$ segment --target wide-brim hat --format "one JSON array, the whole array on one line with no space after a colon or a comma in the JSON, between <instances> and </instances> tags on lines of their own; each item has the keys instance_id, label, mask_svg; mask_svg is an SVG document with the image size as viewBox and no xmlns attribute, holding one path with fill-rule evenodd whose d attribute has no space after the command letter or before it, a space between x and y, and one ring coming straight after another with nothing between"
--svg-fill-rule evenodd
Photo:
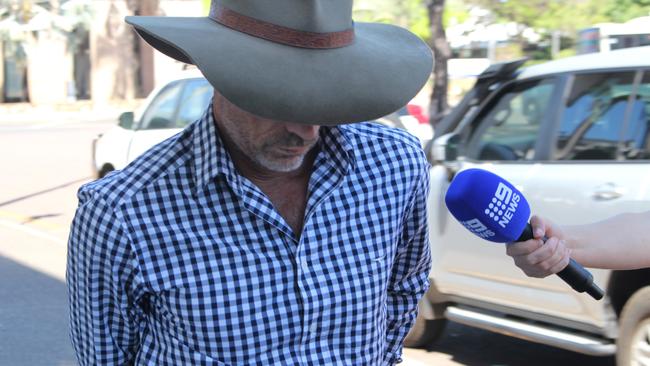
<instances>
[{"instance_id":1,"label":"wide-brim hat","mask_svg":"<svg viewBox=\"0 0 650 366\"><path fill-rule=\"evenodd\" d=\"M193 17L129 16L125 21L134 26L139 35L157 50L179 61L196 65L213 87L232 103L251 114L279 121L318 125L332 125L371 120L388 114L407 104L428 80L432 67L431 49L419 38L407 30L390 24L352 22L352 0L213 0L209 17Z\"/></svg>"}]
</instances>

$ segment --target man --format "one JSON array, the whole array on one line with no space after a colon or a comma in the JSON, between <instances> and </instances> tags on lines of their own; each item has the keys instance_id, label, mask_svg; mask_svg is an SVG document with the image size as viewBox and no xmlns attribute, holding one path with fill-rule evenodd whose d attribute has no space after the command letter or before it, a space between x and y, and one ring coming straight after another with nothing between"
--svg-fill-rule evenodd
<instances>
[{"instance_id":1,"label":"man","mask_svg":"<svg viewBox=\"0 0 650 366\"><path fill-rule=\"evenodd\" d=\"M507 254L513 258L516 264L530 277L545 277L563 270L568 264L571 257L581 264L587 267L621 270L630 270L650 267L650 244L645 233L650 217L650 211L635 213L626 213L614 216L601 221L582 225L571 225L561 226L547 219L536 216L531 217L531 224L533 228L534 239L507 245ZM545 237L549 239L545 242L541 239Z\"/></svg>"},{"instance_id":2,"label":"man","mask_svg":"<svg viewBox=\"0 0 650 366\"><path fill-rule=\"evenodd\" d=\"M368 123L344 124L377 118L402 106L421 88L431 72L431 55L426 45L409 32L391 25L352 23L350 0L215 0L208 18L128 17L127 21L154 47L175 59L195 64L215 88L214 97L204 116L179 134L153 148L123 170L79 189L79 207L71 229L67 275L71 306L71 335L79 362L84 365L128 364L167 365L391 365L400 362L402 340L415 319L418 300L427 289L430 264L425 205L428 188L428 165L416 139L405 133Z\"/></svg>"}]
</instances>

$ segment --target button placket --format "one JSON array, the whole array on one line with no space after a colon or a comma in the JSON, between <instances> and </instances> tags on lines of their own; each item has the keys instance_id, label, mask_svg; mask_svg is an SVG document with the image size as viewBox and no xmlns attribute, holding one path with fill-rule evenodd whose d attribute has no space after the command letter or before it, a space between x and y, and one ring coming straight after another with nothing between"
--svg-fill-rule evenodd
<instances>
[{"instance_id":1,"label":"button placket","mask_svg":"<svg viewBox=\"0 0 650 366\"><path fill-rule=\"evenodd\" d=\"M309 271L309 265L307 259L303 257L301 257L300 261L300 265L304 275L305 274Z\"/></svg>"},{"instance_id":2,"label":"button placket","mask_svg":"<svg viewBox=\"0 0 650 366\"><path fill-rule=\"evenodd\" d=\"M307 332L308 318L308 312L309 308L308 299L309 298L308 293L306 279L307 268L306 265L307 261L302 254L303 238L301 237L296 248L293 260L295 264L296 286L299 293L298 295L301 301L301 322L302 326L301 333L301 341L299 347L299 351L305 358L306 347L304 346L308 343L309 333Z\"/></svg>"}]
</instances>

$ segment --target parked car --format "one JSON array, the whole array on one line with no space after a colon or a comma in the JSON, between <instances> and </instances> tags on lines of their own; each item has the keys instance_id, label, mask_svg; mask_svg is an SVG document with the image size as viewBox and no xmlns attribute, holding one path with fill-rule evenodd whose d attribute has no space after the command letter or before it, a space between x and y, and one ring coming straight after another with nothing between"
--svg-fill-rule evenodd
<instances>
[{"instance_id":1,"label":"parked car","mask_svg":"<svg viewBox=\"0 0 650 366\"><path fill-rule=\"evenodd\" d=\"M141 107L136 112L126 112L120 115L118 125L94 139L92 144L93 166L96 177L100 178L113 170L121 169L154 145L179 132L190 123L201 117L212 96L212 87L198 70L192 69L172 78L169 82L151 92ZM410 104L392 114L375 121L389 126L406 129L420 139L424 147L433 137L433 131L420 106Z\"/></svg>"},{"instance_id":2,"label":"parked car","mask_svg":"<svg viewBox=\"0 0 650 366\"><path fill-rule=\"evenodd\" d=\"M118 125L97 137L92 143L93 167L98 178L102 177L111 171L121 169L154 145L177 133L190 123L199 118L204 111L212 94L211 88L198 70L192 69L182 73L160 87L152 91L139 109L134 112L125 112L120 115Z\"/></svg>"},{"instance_id":3,"label":"parked car","mask_svg":"<svg viewBox=\"0 0 650 366\"><path fill-rule=\"evenodd\" d=\"M381 118L377 120L377 122L388 126L404 129L420 139L423 147L424 147L432 141L434 134L434 130L429 121L428 115L424 111L424 109L421 105L410 103L395 112Z\"/></svg>"},{"instance_id":4,"label":"parked car","mask_svg":"<svg viewBox=\"0 0 650 366\"><path fill-rule=\"evenodd\" d=\"M436 138L426 150L431 161L431 193L428 205L433 268L430 275L431 289L420 305L420 316L406 343L411 346L429 344L442 333L447 320L589 355L616 355L620 366L650 364L650 303L631 299L633 295L650 287L650 269L623 271L591 269L596 283L606 291L605 299L597 301L584 293L577 293L556 276L540 279L526 277L505 253L505 246L483 241L469 232L452 217L445 206L443 198L454 175L464 169L479 168L494 172L511 182L525 194L533 212L563 224L577 224L597 221L618 213L650 210L650 47L639 47L599 54L582 55L522 68L523 60L493 65L480 75L475 86L458 105L436 128Z\"/></svg>"}]
</instances>

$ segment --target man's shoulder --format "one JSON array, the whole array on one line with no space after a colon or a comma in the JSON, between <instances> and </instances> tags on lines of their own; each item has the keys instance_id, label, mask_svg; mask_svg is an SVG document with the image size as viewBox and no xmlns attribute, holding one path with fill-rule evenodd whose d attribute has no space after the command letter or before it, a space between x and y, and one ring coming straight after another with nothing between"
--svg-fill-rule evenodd
<instances>
[{"instance_id":1,"label":"man's shoulder","mask_svg":"<svg viewBox=\"0 0 650 366\"><path fill-rule=\"evenodd\" d=\"M116 207L128 201L140 192L158 183L185 166L191 157L191 138L189 138L191 131L185 130L154 146L121 170L112 172L102 178L86 184L80 188L77 195L80 205L92 199L101 199L113 207Z\"/></svg>"},{"instance_id":2,"label":"man's shoulder","mask_svg":"<svg viewBox=\"0 0 650 366\"><path fill-rule=\"evenodd\" d=\"M389 127L376 122L364 122L341 126L341 129L353 140L357 143L368 144L394 145L405 149L419 151L421 147L419 139L402 129Z\"/></svg>"},{"instance_id":3,"label":"man's shoulder","mask_svg":"<svg viewBox=\"0 0 650 366\"><path fill-rule=\"evenodd\" d=\"M399 160L404 158L417 160L422 163L426 163L426 159L423 152L420 140L406 131L401 129L390 127L374 122L362 122L339 127L355 147L355 151L360 153L359 157L363 158L369 155L382 159L395 159Z\"/></svg>"}]
</instances>

